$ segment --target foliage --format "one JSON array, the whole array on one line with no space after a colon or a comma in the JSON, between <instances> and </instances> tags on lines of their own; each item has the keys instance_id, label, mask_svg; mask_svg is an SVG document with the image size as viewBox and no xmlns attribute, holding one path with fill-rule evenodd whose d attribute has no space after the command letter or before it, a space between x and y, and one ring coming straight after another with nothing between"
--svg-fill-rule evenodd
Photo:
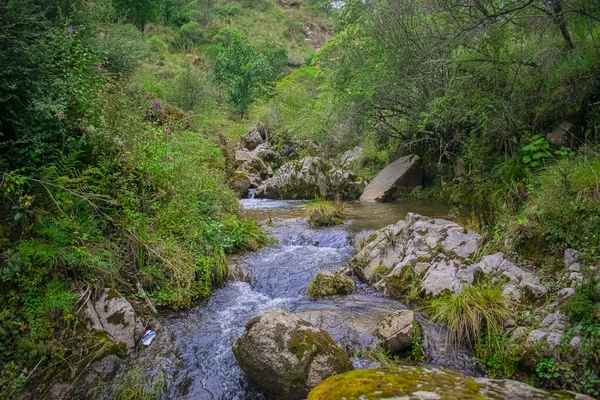
<instances>
[{"instance_id":1,"label":"foliage","mask_svg":"<svg viewBox=\"0 0 600 400\"><path fill-rule=\"evenodd\" d=\"M487 374L492 378L497 378L508 379L512 378L518 369L521 356L520 352L522 351L516 343L510 343L507 337L499 334L494 334L490 335L484 335L476 345L476 350L477 356L482 362L486 369Z\"/></svg>"},{"instance_id":2,"label":"foliage","mask_svg":"<svg viewBox=\"0 0 600 400\"><path fill-rule=\"evenodd\" d=\"M490 341L494 335L500 334L504 322L512 313L512 302L504 295L501 287L487 283L478 283L464 288L460 293L447 295L433 299L427 307L432 319L446 326L448 343L454 346L461 346L465 344L476 346L482 339Z\"/></svg>"},{"instance_id":3,"label":"foliage","mask_svg":"<svg viewBox=\"0 0 600 400\"><path fill-rule=\"evenodd\" d=\"M164 0L112 0L116 18L120 18L124 17L127 21L133 23L140 29L143 35L146 25L150 22L152 22L158 19L160 9Z\"/></svg>"},{"instance_id":4,"label":"foliage","mask_svg":"<svg viewBox=\"0 0 600 400\"><path fill-rule=\"evenodd\" d=\"M328 226L343 224L342 218L344 213L344 204L340 201L328 201L323 198L317 196L314 201L307 205L307 213L306 218L309 225L314 226Z\"/></svg>"},{"instance_id":5,"label":"foliage","mask_svg":"<svg viewBox=\"0 0 600 400\"><path fill-rule=\"evenodd\" d=\"M170 103L186 111L196 111L202 104L206 102L207 93L207 79L201 72L195 69L188 63L183 71L176 76L167 94L167 98Z\"/></svg>"},{"instance_id":6,"label":"foliage","mask_svg":"<svg viewBox=\"0 0 600 400\"><path fill-rule=\"evenodd\" d=\"M214 77L215 83L218 87L227 92L227 100L242 117L247 112L248 108L264 91L269 78L272 73L266 58L257 51L256 48L243 39L239 34L233 32L230 45L222 52L217 57L214 68Z\"/></svg>"}]
</instances>

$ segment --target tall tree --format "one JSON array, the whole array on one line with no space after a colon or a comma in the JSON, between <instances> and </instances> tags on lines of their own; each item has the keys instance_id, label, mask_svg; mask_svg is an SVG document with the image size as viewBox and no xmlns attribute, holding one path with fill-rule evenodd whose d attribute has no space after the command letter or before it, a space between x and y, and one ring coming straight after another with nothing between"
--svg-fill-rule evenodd
<instances>
[{"instance_id":1,"label":"tall tree","mask_svg":"<svg viewBox=\"0 0 600 400\"><path fill-rule=\"evenodd\" d=\"M227 91L227 100L235 109L243 117L251 104L262 94L267 83L272 75L271 68L265 56L259 53L258 50L245 40L236 32L232 32L231 43L217 58L214 69L214 78L217 86L221 89Z\"/></svg>"},{"instance_id":2,"label":"tall tree","mask_svg":"<svg viewBox=\"0 0 600 400\"><path fill-rule=\"evenodd\" d=\"M126 18L124 19L134 24L144 33L145 27L148 22L152 22L157 19L162 4L164 0L113 0L113 5L117 16Z\"/></svg>"}]
</instances>

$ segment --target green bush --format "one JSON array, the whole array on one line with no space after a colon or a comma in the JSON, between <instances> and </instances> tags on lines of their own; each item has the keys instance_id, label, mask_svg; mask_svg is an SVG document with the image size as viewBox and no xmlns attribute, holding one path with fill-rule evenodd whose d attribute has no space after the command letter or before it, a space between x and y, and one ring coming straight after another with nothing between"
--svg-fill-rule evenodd
<instances>
[{"instance_id":1,"label":"green bush","mask_svg":"<svg viewBox=\"0 0 600 400\"><path fill-rule=\"evenodd\" d=\"M159 36L151 36L147 41L149 48L152 52L159 53L164 53L168 48L168 44L162 40Z\"/></svg>"},{"instance_id":2,"label":"green bush","mask_svg":"<svg viewBox=\"0 0 600 400\"><path fill-rule=\"evenodd\" d=\"M206 102L207 92L206 88L208 84L206 77L199 70L195 69L188 63L185 69L176 76L169 88L167 95L167 99L170 103L187 111L196 111Z\"/></svg>"}]
</instances>

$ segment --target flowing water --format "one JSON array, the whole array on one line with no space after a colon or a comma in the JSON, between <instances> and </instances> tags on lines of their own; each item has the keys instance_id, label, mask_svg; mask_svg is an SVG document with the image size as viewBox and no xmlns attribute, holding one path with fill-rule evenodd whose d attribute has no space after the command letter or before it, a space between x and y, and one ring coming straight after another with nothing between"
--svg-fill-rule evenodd
<instances>
[{"instance_id":1,"label":"flowing water","mask_svg":"<svg viewBox=\"0 0 600 400\"><path fill-rule=\"evenodd\" d=\"M349 296L314 300L305 294L311 280L318 272L346 265L353 253L352 238L357 231L378 229L404 218L408 210L433 217L449 218L453 216L453 209L437 203L413 203L409 205L371 204L351 203L347 209L347 219L344 225L329 228L311 229L301 218L306 202L259 200L242 200L242 205L253 218L270 220L268 231L278 242L257 252L250 253L239 259L239 264L244 271L252 276L252 282L231 282L217 291L202 304L189 312L173 314L162 319L165 331L174 341L177 366L169 374L168 397L192 399L262 399L261 395L246 383L231 351L232 345L241 334L248 320L269 309L279 308L291 311L327 331L351 355L376 343L373 333L374 328L387 314L406 307L401 303L383 296L364 284L358 284L355 292ZM474 375L478 374L477 366L465 351L446 352L444 348L444 332L437 326L428 322L424 315L418 315L424 327L426 364L444 367ZM356 369L378 366L367 359L356 357L352 359Z\"/></svg>"}]
</instances>

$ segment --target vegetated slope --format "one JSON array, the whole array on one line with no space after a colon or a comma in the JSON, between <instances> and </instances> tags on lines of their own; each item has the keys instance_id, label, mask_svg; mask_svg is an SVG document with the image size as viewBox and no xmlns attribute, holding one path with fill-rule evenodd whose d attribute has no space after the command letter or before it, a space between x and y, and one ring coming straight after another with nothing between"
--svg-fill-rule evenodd
<instances>
[{"instance_id":1,"label":"vegetated slope","mask_svg":"<svg viewBox=\"0 0 600 400\"><path fill-rule=\"evenodd\" d=\"M155 306L177 309L189 307L222 283L226 274L226 254L260 247L266 240L264 232L241 216L236 196L227 186L226 146L221 148L210 139L244 131L251 122L241 119L224 101L227 88L217 89L212 67L219 54L229 46L232 37L239 37L240 46L268 63L261 85L260 93L267 93L282 72L288 71L288 51L300 64L328 34L327 23L319 7L288 8L269 2L220 2L144 1L134 8L125 0L90 2L74 1L67 7L61 2L10 1L0 6L2 49L0 53L0 186L2 229L0 236L0 352L0 386L3 399L17 395L26 384L77 378L93 360L121 349L104 336L88 331L83 313L88 296L108 286L117 290L142 314L150 312L141 298L140 286ZM302 32L305 26L315 27L311 40Z\"/></svg>"}]
</instances>

